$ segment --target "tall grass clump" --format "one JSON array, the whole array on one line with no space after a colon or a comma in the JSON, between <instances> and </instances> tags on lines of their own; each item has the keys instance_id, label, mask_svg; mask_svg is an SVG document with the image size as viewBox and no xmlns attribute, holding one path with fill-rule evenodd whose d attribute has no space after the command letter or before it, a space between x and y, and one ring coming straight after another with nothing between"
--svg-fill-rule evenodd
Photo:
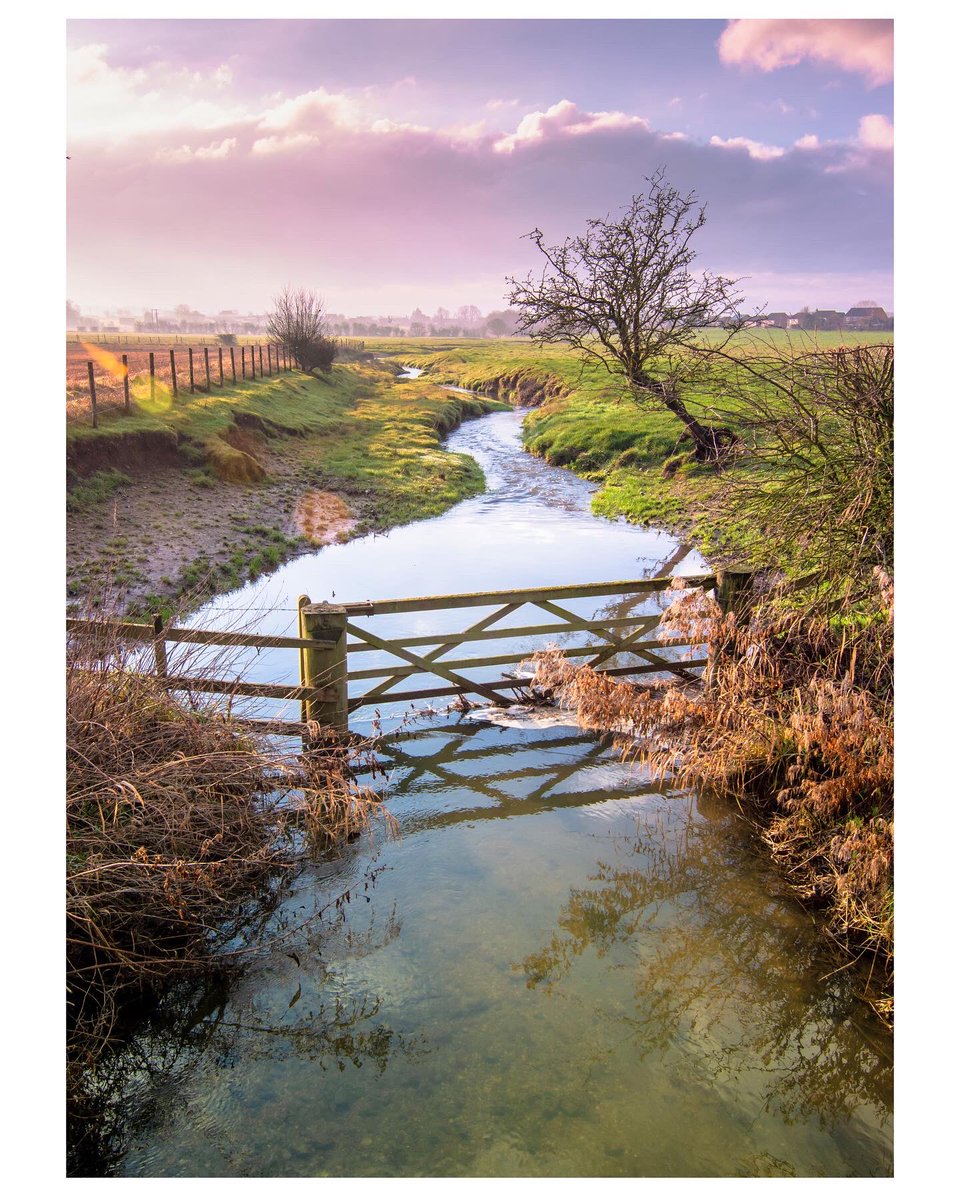
<instances>
[{"instance_id":1,"label":"tall grass clump","mask_svg":"<svg viewBox=\"0 0 960 1200\"><path fill-rule=\"evenodd\" d=\"M626 751L659 778L727 793L757 816L764 837L800 896L825 907L828 929L851 956L867 966L868 994L881 1016L892 1017L893 907L893 348L885 344L744 360L726 372L727 395L735 400L742 430L736 453L747 469L726 474L726 517L747 522L753 529L752 558L772 569L755 575L753 592L726 614L704 593L684 591L662 617L663 634L708 646L710 666L702 687L635 687L548 654L537 658L535 684L575 712L582 727L616 732Z\"/></svg>"},{"instance_id":2,"label":"tall grass clump","mask_svg":"<svg viewBox=\"0 0 960 1200\"><path fill-rule=\"evenodd\" d=\"M82 1075L123 1034L123 1012L179 980L222 969L241 960L244 952L225 948L264 906L307 853L329 849L380 818L390 823L377 793L356 783L357 768L373 766L372 748L331 742L296 756L281 750L194 695L182 702L170 696L138 655L108 633L95 644L74 638L68 646L66 695L67 795L66 799L68 1048L70 1094L78 1092Z\"/></svg>"},{"instance_id":3,"label":"tall grass clump","mask_svg":"<svg viewBox=\"0 0 960 1200\"><path fill-rule=\"evenodd\" d=\"M773 592L758 601L750 617L723 616L713 599L701 593L685 593L664 613L663 636L707 643L711 665L703 688L667 684L639 687L573 664L552 650L536 656L533 686L575 713L581 728L615 733L623 753L660 779L682 787L706 788L731 797L757 819L759 829L800 898L824 908L828 930L850 956L865 965L869 997L883 1017L892 1016L893 896L893 746L891 701L880 696L858 675L856 656L827 621L806 618L783 607L783 596Z\"/></svg>"}]
</instances>

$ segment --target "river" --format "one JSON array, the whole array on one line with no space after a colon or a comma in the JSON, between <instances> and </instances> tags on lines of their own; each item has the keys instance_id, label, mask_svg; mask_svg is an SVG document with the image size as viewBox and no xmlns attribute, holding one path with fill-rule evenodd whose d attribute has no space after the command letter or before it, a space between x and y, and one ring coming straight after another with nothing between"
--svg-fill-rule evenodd
<instances>
[{"instance_id":1,"label":"river","mask_svg":"<svg viewBox=\"0 0 960 1200\"><path fill-rule=\"evenodd\" d=\"M734 805L653 784L597 738L551 720L440 712L411 720L404 705L382 705L383 757L400 838L355 841L341 858L305 869L262 931L263 951L239 981L222 992L174 1001L144 1041L144 1066L128 1088L129 1134L116 1173L132 1176L868 1176L892 1173L892 1044L825 951L813 919L787 893ZM194 620L292 633L297 594L341 601L630 578L705 568L664 532L595 519L589 512L590 484L522 452L519 412L467 421L445 445L480 462L489 489L441 517L317 552L286 565L262 584L213 601ZM352 893L327 926L272 943L346 888ZM292 679L290 652L269 652L249 664L257 679ZM436 631L438 613L378 618L377 630ZM369 729L373 714L360 709L353 725Z\"/></svg>"}]
</instances>

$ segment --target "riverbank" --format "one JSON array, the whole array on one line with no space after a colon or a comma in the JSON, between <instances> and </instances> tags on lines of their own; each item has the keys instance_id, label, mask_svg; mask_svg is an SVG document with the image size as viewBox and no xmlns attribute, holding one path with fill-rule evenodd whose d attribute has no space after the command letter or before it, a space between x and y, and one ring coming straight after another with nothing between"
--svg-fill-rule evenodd
<instances>
[{"instance_id":1,"label":"riverbank","mask_svg":"<svg viewBox=\"0 0 960 1200\"><path fill-rule=\"evenodd\" d=\"M423 714L398 728L408 704L377 698L377 724L388 732L378 751L400 837L349 842L338 861L307 865L251 944L257 954L242 978L165 1009L129 1053L138 1073L116 1106L129 1120L112 1169L122 1176L400 1177L517 1175L622 1176L885 1173L889 1171L889 1039L858 1000L849 974L838 974L810 916L794 903L734 803L651 780L600 737L534 715L494 724L480 712ZM439 517L300 557L272 574L269 588L286 609L300 592L317 599L395 596L472 591L700 571L705 565L658 531L590 516L588 485L520 448L521 413L505 412L462 424L446 445L482 463L488 488ZM356 617L374 632L401 639L464 629L463 612ZM209 604L197 617L205 628L227 627L261 590L254 585ZM296 655L257 658L258 678L297 681ZM290 633L292 612L259 612L257 633ZM303 914L321 904L337 917L321 930L299 932ZM613 617L625 609L585 597L573 611ZM517 641L484 640L483 655L506 654ZM367 729L374 706L355 712L354 730ZM544 620L517 612L504 625ZM369 867L370 890L352 883ZM352 902L334 906L346 887Z\"/></svg>"},{"instance_id":2,"label":"riverbank","mask_svg":"<svg viewBox=\"0 0 960 1200\"><path fill-rule=\"evenodd\" d=\"M494 395L521 393L537 407L524 422L526 448L598 485L591 504L596 515L664 528L688 540L714 564L752 568L761 573L761 585L735 635L711 612L697 616L714 646L716 687L684 712L684 725L670 696L648 702L627 687L612 701L608 682L568 667L557 681L585 728L611 731L633 723L670 752L654 765L693 786L718 788L744 805L799 897L821 909L846 958L865 962L870 998L883 1018L892 1020L893 903L892 650L892 348L884 337L856 339L875 349L861 352L832 338L793 348L763 340L739 348L750 362L746 372L713 375L715 394L684 397L694 417L708 424L724 424L738 434L743 451L722 469L696 462L678 420L662 409L638 406L607 372L581 365L571 353L516 344L438 348L415 359L432 376ZM771 392L763 393L754 380L758 365ZM777 578L785 580L781 591L768 591Z\"/></svg>"},{"instance_id":3,"label":"riverbank","mask_svg":"<svg viewBox=\"0 0 960 1200\"><path fill-rule=\"evenodd\" d=\"M229 384L210 393L148 396L142 380L132 380L132 413L107 413L97 430L82 422L67 425L67 595L73 604L138 616L228 591L315 547L436 515L483 488L483 475L473 460L441 450L441 439L464 419L505 406L495 401L450 393L432 382L398 380L394 365L362 361L337 364L327 377L315 378L298 373Z\"/></svg>"},{"instance_id":4,"label":"riverbank","mask_svg":"<svg viewBox=\"0 0 960 1200\"><path fill-rule=\"evenodd\" d=\"M734 462L724 474L692 459L678 419L654 403L638 406L618 379L599 366L582 364L575 353L565 348L516 340L444 342L436 338L406 342L370 344L400 355L423 369L427 378L534 408L524 423L524 447L553 465L566 467L597 486L591 509L598 516L662 528L695 545L717 565L734 563L762 568L770 565L769 548L750 523L738 520L724 505L731 479L748 478L754 469L748 461ZM841 344L872 345L890 341L890 334L846 334L788 335L778 330L743 333L743 346L758 354L838 350ZM715 421L717 399L706 387L685 397L689 410L700 421ZM737 401L723 396L723 422L737 428Z\"/></svg>"}]
</instances>

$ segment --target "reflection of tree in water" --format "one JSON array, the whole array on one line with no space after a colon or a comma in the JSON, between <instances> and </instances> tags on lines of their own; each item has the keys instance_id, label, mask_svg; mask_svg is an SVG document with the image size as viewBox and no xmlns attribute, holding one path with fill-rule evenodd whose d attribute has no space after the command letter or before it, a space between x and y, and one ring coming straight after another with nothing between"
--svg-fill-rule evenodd
<instances>
[{"instance_id":1,"label":"reflection of tree in water","mask_svg":"<svg viewBox=\"0 0 960 1200\"><path fill-rule=\"evenodd\" d=\"M892 1067L888 1039L858 998L847 973L824 977L830 969L811 928L789 902L775 899L758 884L752 849L729 810L717 809L706 822L685 822L683 829L645 828L631 850L643 859L641 867L600 862L591 887L572 889L550 942L515 967L526 975L527 987L553 991L587 950L621 968L625 955L632 955L636 965L635 1011L621 1016L641 1057L673 1048L696 1055L699 1073L709 1079L735 1082L746 1072L767 1074L766 1108L776 1108L787 1122L815 1116L824 1124L850 1115L859 1104L872 1105L883 1118L892 1104Z\"/></svg>"},{"instance_id":2,"label":"reflection of tree in water","mask_svg":"<svg viewBox=\"0 0 960 1200\"><path fill-rule=\"evenodd\" d=\"M291 994L271 1003L257 983L245 988L253 969L230 971L197 983L170 988L150 1008L128 1039L101 1063L76 1112L68 1114L69 1175L112 1175L131 1136L162 1121L165 1109L178 1106L194 1069L228 1069L240 1061L302 1059L326 1071L368 1068L382 1075L394 1056L417 1057L428 1052L422 1038L404 1036L378 1020L381 1000L373 994L309 1006L303 997L303 988L331 990L336 978L315 953L317 946L329 939L315 930L304 936L298 950L277 951L287 968L268 963L270 974L291 971ZM349 957L361 957L391 942L401 928L394 912L390 914L382 930L340 931Z\"/></svg>"}]
</instances>

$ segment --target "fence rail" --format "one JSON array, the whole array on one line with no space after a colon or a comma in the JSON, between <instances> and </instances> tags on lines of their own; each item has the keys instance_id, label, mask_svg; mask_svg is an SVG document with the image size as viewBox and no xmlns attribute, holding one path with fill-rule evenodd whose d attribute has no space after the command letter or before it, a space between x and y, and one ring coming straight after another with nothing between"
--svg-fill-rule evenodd
<instances>
[{"instance_id":1,"label":"fence rail","mask_svg":"<svg viewBox=\"0 0 960 1200\"><path fill-rule=\"evenodd\" d=\"M131 385L133 381L136 399L150 408L164 392L175 401L185 392L208 394L226 386L294 371L294 362L288 347L271 341L238 341L232 344L199 340L172 347L168 340L142 344L143 348L131 349L125 342L68 342L66 365L67 418L78 419L88 416L96 428L103 409L131 412Z\"/></svg>"},{"instance_id":2,"label":"fence rail","mask_svg":"<svg viewBox=\"0 0 960 1200\"><path fill-rule=\"evenodd\" d=\"M536 652L529 647L477 657L447 658L448 654L463 644L584 634L599 636L559 650L566 658L581 658L600 673L615 676L669 675L688 683L700 681L694 671L709 664L707 657L680 659L664 658L664 651L686 648L693 654L699 644L682 639L650 639L648 635L661 624L662 612L584 617L556 602L617 595L629 603L667 591L677 581L667 576L650 579L350 602L339 605L311 603L305 595L298 600L298 636L207 630L165 624L157 613L152 624L119 621L67 618L66 631L108 657L124 641L153 645L156 675L170 691L201 692L301 702L301 722L273 719L253 724L302 733L310 723L345 730L350 712L384 703L474 694L497 703L523 686L521 677L504 675L499 679L473 679L462 672L519 664ZM298 651L300 684L250 682L171 673L167 661L167 643ZM385 637L356 622L364 617L478 608L494 610L459 631ZM753 577L749 571L725 571L684 577L682 586L715 592L724 612L739 607ZM558 619L549 623L497 625L528 604ZM374 651L388 655L393 661L350 670L350 657ZM417 675L442 681L410 690L396 690ZM348 684L373 684L349 696ZM627 665L613 661L623 654L636 660Z\"/></svg>"}]
</instances>

